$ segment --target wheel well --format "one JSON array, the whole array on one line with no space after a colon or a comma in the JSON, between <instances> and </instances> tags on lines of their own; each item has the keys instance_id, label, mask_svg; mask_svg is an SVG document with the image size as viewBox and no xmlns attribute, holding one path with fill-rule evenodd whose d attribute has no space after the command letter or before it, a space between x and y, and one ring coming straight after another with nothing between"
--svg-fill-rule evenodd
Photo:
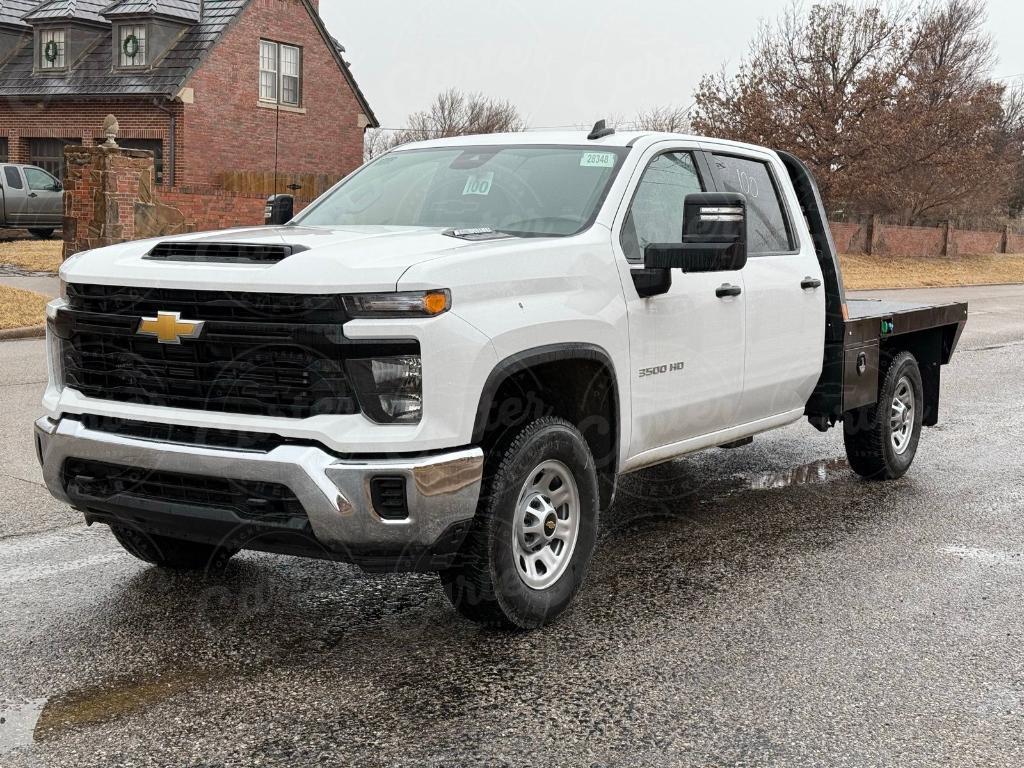
<instances>
[{"instance_id":1,"label":"wheel well","mask_svg":"<svg viewBox=\"0 0 1024 768\"><path fill-rule=\"evenodd\" d=\"M577 427L587 442L595 461L601 493L601 509L607 508L613 497L618 458L619 407L616 380L609 361L601 353L593 352L580 356L576 348L567 355L549 351L518 357L499 367L489 380L481 399L474 430L474 441L482 445L486 453L518 427L543 416L559 416Z\"/></svg>"},{"instance_id":2,"label":"wheel well","mask_svg":"<svg viewBox=\"0 0 1024 768\"><path fill-rule=\"evenodd\" d=\"M917 361L921 374L925 399L923 417L923 426L935 426L938 422L940 391L941 366L948 357L946 352L951 342L951 335L955 333L955 328L933 328L883 339L881 343L882 368L887 367L890 360L902 351L911 352Z\"/></svg>"}]
</instances>

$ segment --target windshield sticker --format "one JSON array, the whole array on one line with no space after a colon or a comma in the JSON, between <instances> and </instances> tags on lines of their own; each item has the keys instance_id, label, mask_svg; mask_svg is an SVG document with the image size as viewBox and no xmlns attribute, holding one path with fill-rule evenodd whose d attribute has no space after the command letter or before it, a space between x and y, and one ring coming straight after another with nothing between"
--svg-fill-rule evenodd
<instances>
[{"instance_id":1,"label":"windshield sticker","mask_svg":"<svg viewBox=\"0 0 1024 768\"><path fill-rule=\"evenodd\" d=\"M493 183L494 172L487 172L476 175L470 175L467 180L462 193L464 195L480 195L485 196L489 194Z\"/></svg>"},{"instance_id":2,"label":"windshield sticker","mask_svg":"<svg viewBox=\"0 0 1024 768\"><path fill-rule=\"evenodd\" d=\"M611 168L615 166L616 157L614 153L602 152L584 152L581 158L580 167L590 167Z\"/></svg>"}]
</instances>

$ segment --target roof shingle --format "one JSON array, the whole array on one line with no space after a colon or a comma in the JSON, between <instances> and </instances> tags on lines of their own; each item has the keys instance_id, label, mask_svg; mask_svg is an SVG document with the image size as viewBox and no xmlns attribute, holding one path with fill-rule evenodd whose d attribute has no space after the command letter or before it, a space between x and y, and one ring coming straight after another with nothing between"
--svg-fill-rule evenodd
<instances>
[{"instance_id":1,"label":"roof shingle","mask_svg":"<svg viewBox=\"0 0 1024 768\"><path fill-rule=\"evenodd\" d=\"M31 46L24 46L0 67L0 97L94 96L107 95L174 95L229 25L246 6L249 0L205 0L201 20L188 28L156 66L146 71L112 71L112 35L105 35L76 63L65 73L41 78L33 74L33 52ZM57 0L46 5L74 3L76 0ZM77 5L82 6L87 0L77 0ZM109 5L100 1L96 6Z\"/></svg>"},{"instance_id":2,"label":"roof shingle","mask_svg":"<svg viewBox=\"0 0 1024 768\"><path fill-rule=\"evenodd\" d=\"M105 7L102 13L105 17L111 18L134 15L158 15L193 22L201 21L201 0L119 0Z\"/></svg>"},{"instance_id":3,"label":"roof shingle","mask_svg":"<svg viewBox=\"0 0 1024 768\"><path fill-rule=\"evenodd\" d=\"M37 5L39 4L39 0L0 0L0 25L23 28L28 28L28 25L24 22L23 17Z\"/></svg>"},{"instance_id":4,"label":"roof shingle","mask_svg":"<svg viewBox=\"0 0 1024 768\"><path fill-rule=\"evenodd\" d=\"M99 23L106 23L100 13L105 5L104 0L45 0L23 16L24 21L31 23L59 20L75 20Z\"/></svg>"}]
</instances>

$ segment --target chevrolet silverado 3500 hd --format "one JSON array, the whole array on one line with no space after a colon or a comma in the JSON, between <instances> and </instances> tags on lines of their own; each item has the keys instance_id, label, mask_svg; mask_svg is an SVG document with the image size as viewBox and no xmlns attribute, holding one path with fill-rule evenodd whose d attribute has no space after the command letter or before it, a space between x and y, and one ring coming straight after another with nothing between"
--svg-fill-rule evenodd
<instances>
[{"instance_id":1,"label":"chevrolet silverado 3500 hd","mask_svg":"<svg viewBox=\"0 0 1024 768\"><path fill-rule=\"evenodd\" d=\"M92 522L107 524L128 553L171 569L212 567L243 548L353 562L368 570L438 571L445 594L460 613L477 621L530 629L561 614L578 590L595 546L599 512L611 505L617 476L701 449L742 444L754 435L805 418L822 431L841 422L850 466L866 478L891 479L904 475L914 458L922 428L938 419L941 366L948 363L967 319L966 304L918 305L845 299L838 261L816 185L807 168L792 155L740 143L659 133L615 133L598 125L592 133L473 136L405 145L360 168L285 226L251 228L126 243L73 256L60 270L66 294L48 307L49 382L35 436L47 487Z\"/></svg>"}]
</instances>

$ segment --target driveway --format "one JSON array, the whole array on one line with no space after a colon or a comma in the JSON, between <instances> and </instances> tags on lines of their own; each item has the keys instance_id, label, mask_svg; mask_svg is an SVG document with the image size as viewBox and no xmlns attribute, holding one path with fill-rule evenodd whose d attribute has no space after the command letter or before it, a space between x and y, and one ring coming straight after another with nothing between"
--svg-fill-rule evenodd
<instances>
[{"instance_id":1,"label":"driveway","mask_svg":"<svg viewBox=\"0 0 1024 768\"><path fill-rule=\"evenodd\" d=\"M576 607L554 627L526 635L487 631L459 619L451 612L432 575L370 577L349 566L243 553L217 578L162 573L124 555L103 527L88 528L42 489L29 431L46 372L40 341L0 343L0 436L7 458L0 472L0 648L0 763L6 766L478 765L1017 766L1024 764L1024 490L1024 379L1024 286L886 293L886 298L968 297L972 316L953 364L944 371L941 425L926 432L910 475L890 485L860 481L845 464L840 433L821 434L802 424L760 437L749 448L710 451L624 478L615 506L605 515L598 552Z\"/></svg>"}]
</instances>

